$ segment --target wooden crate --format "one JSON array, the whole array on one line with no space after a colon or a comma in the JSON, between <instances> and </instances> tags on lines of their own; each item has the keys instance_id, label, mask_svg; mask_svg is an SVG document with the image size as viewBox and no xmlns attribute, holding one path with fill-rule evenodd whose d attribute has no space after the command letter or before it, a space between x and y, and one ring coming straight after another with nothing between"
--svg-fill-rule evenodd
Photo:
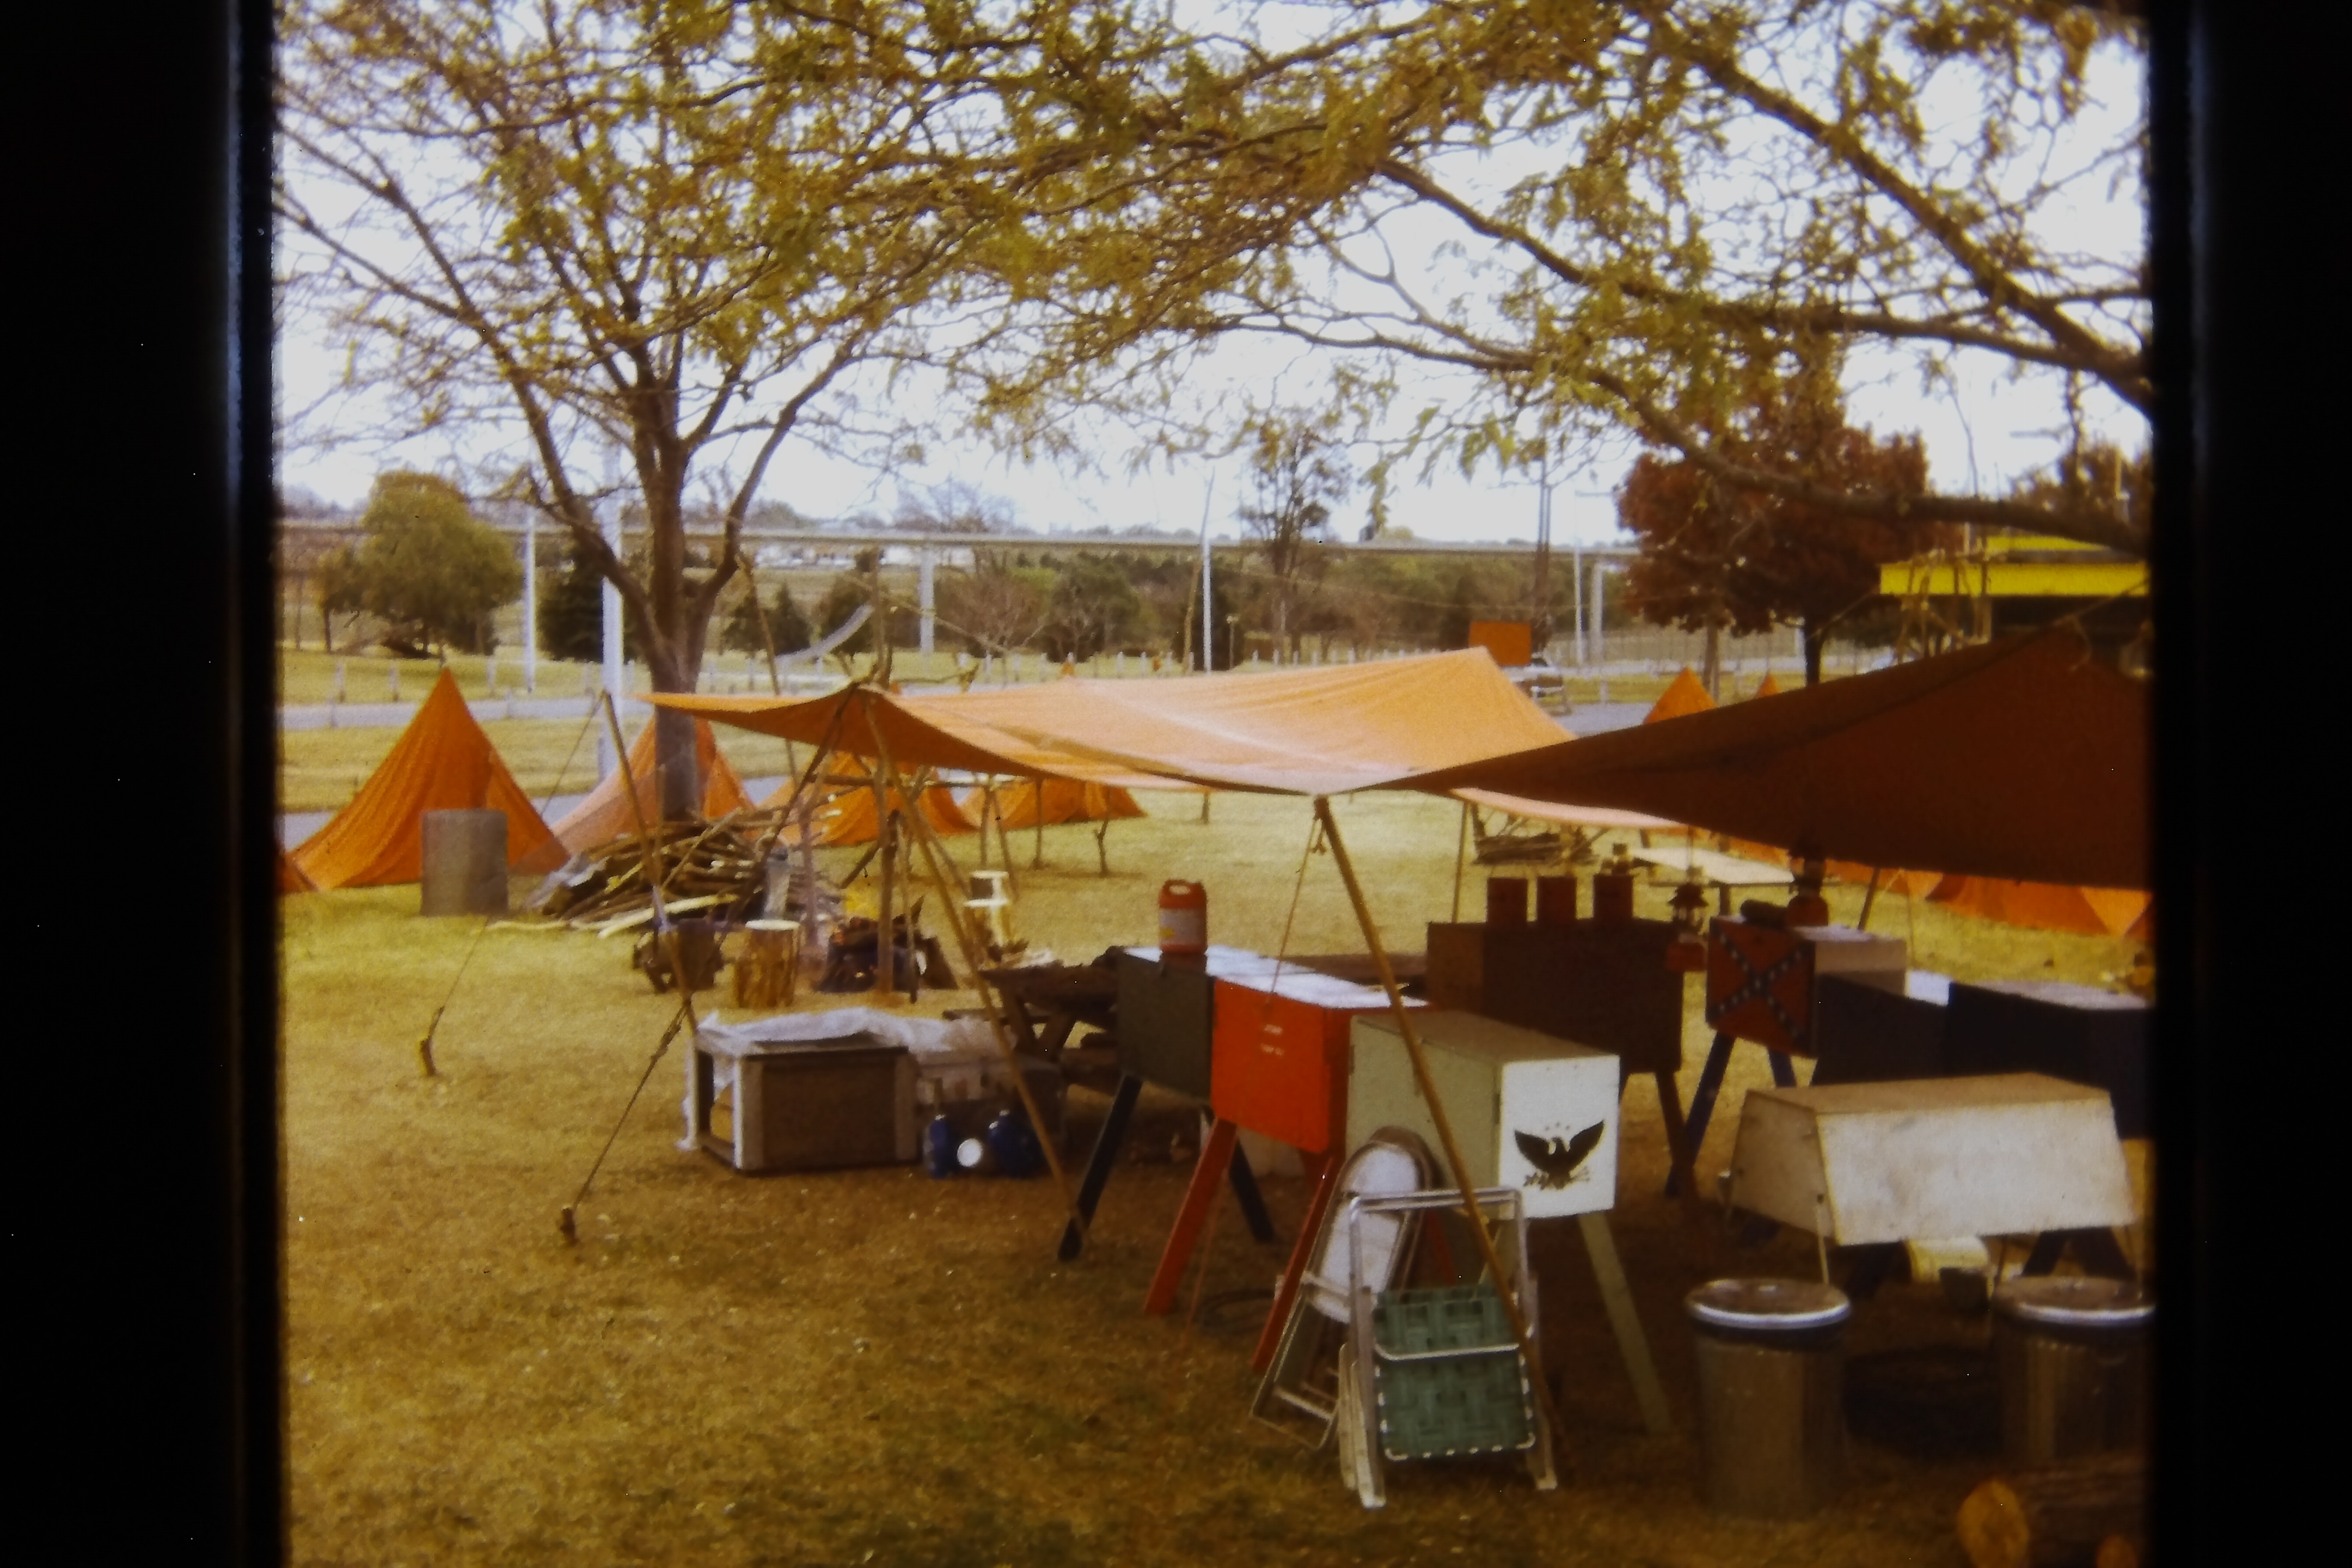
<instances>
[{"instance_id":1,"label":"wooden crate","mask_svg":"<svg viewBox=\"0 0 2352 1568\"><path fill-rule=\"evenodd\" d=\"M1779 928L1732 917L1717 917L1710 922L1705 1016L1708 1024L1721 1033L1787 1053L1812 1056L1812 1015L1815 979L1828 973L1903 973L1907 968L1907 948L1900 939L1878 936L1839 925Z\"/></svg>"},{"instance_id":2,"label":"wooden crate","mask_svg":"<svg viewBox=\"0 0 2352 1568\"><path fill-rule=\"evenodd\" d=\"M1675 928L1661 921L1588 921L1496 926L1466 922L1430 924L1427 994L1432 1006L1470 1012L1616 1054L1628 1073L1677 1072L1681 1069L1685 976L1665 964Z\"/></svg>"},{"instance_id":3,"label":"wooden crate","mask_svg":"<svg viewBox=\"0 0 2352 1568\"><path fill-rule=\"evenodd\" d=\"M1318 974L1286 970L1278 979L1267 974L1216 979L1211 1103L1217 1117L1311 1153L1345 1145L1350 1020L1360 1015L1389 1011L1381 991Z\"/></svg>"},{"instance_id":4,"label":"wooden crate","mask_svg":"<svg viewBox=\"0 0 2352 1568\"><path fill-rule=\"evenodd\" d=\"M1601 1212L1613 1207L1618 1161L1619 1064L1613 1054L1469 1013L1432 1010L1414 1018L1436 1090L1475 1185L1518 1187L1528 1219ZM1419 1090L1403 1040L1392 1015L1356 1017L1345 1122L1359 1137L1380 1126L1397 1125L1420 1132L1434 1152L1442 1150L1433 1118Z\"/></svg>"},{"instance_id":5,"label":"wooden crate","mask_svg":"<svg viewBox=\"0 0 2352 1568\"><path fill-rule=\"evenodd\" d=\"M1823 975L1816 978L1813 1000L1813 1035L1817 1064L1811 1081L1817 1084L1903 1080L1947 1077L1946 1029L1953 983L1948 975L1910 969L1900 973L1891 972Z\"/></svg>"},{"instance_id":6,"label":"wooden crate","mask_svg":"<svg viewBox=\"0 0 2352 1568\"><path fill-rule=\"evenodd\" d=\"M2152 1135L2148 1056L2149 1005L2142 998L2053 980L1953 984L1946 1052L1950 1071L1962 1075L2032 1071L2105 1089L2114 1101L2118 1129L2125 1139Z\"/></svg>"},{"instance_id":7,"label":"wooden crate","mask_svg":"<svg viewBox=\"0 0 2352 1568\"><path fill-rule=\"evenodd\" d=\"M2128 1176L2108 1096L2102 1090L2030 1073L1916 1081L1751 1089L1745 1098L1732 1161L1731 1205L1845 1245L1969 1236L2011 1235L2128 1225L2135 1218Z\"/></svg>"},{"instance_id":8,"label":"wooden crate","mask_svg":"<svg viewBox=\"0 0 2352 1568\"><path fill-rule=\"evenodd\" d=\"M698 1041L694 1049L694 1091L701 1114L700 1146L735 1169L749 1173L913 1162L919 1152L914 1106L917 1068L908 1050L858 1036L850 1041L756 1042L719 1053ZM723 1137L708 1126L723 1056L732 1059L731 1135Z\"/></svg>"},{"instance_id":9,"label":"wooden crate","mask_svg":"<svg viewBox=\"0 0 2352 1568\"><path fill-rule=\"evenodd\" d=\"M1212 945L1203 955L1163 956L1156 946L1122 949L1118 953L1117 1050L1120 1071L1192 1099L1209 1099L1214 1014L1214 980L1220 976L1273 973L1275 959L1239 949Z\"/></svg>"}]
</instances>

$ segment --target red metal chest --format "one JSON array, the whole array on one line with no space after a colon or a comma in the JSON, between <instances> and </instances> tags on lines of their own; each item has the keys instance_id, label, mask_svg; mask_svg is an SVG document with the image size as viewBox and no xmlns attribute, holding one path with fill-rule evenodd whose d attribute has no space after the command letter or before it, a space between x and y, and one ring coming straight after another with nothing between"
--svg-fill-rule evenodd
<instances>
[{"instance_id":1,"label":"red metal chest","mask_svg":"<svg viewBox=\"0 0 2352 1568\"><path fill-rule=\"evenodd\" d=\"M1386 995L1380 990L1316 973L1286 970L1282 974L1216 980L1211 1082L1211 1105L1217 1117L1311 1153L1344 1147L1346 1102L1350 1064L1349 1024L1356 1016L1388 1010Z\"/></svg>"}]
</instances>

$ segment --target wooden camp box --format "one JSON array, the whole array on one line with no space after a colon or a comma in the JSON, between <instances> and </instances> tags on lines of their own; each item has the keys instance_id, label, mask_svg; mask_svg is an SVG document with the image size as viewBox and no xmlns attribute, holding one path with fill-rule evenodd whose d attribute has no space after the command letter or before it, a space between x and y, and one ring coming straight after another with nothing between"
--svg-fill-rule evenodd
<instances>
[{"instance_id":1,"label":"wooden camp box","mask_svg":"<svg viewBox=\"0 0 2352 1568\"><path fill-rule=\"evenodd\" d=\"M1953 983L1949 977L1926 970L1820 975L1814 988L1813 1035L1817 1064L1811 1080L1816 1085L1929 1079L1947 1075L1945 1033Z\"/></svg>"},{"instance_id":2,"label":"wooden camp box","mask_svg":"<svg viewBox=\"0 0 2352 1568\"><path fill-rule=\"evenodd\" d=\"M1744 1099L1727 1196L1734 1206L1847 1245L2126 1226L2135 1217L2126 1167L2109 1099L2103 1090L2029 1073L1916 1081L1751 1089Z\"/></svg>"},{"instance_id":3,"label":"wooden camp box","mask_svg":"<svg viewBox=\"0 0 2352 1568\"><path fill-rule=\"evenodd\" d=\"M1813 1055L1812 1019L1815 978L1823 974L1903 973L1907 968L1907 948L1900 939L1878 936L1838 925L1779 928L1732 917L1717 917L1710 922L1705 1018L1717 1032L1787 1053Z\"/></svg>"},{"instance_id":4,"label":"wooden camp box","mask_svg":"<svg viewBox=\"0 0 2352 1568\"><path fill-rule=\"evenodd\" d=\"M1310 1153L1344 1146L1349 1054L1349 1022L1361 1014L1387 1012L1389 1005L1382 991L1319 974L1286 970L1280 976L1243 974L1216 980L1211 1102L1216 1116ZM1406 1005L1418 1008L1424 1005L1408 998Z\"/></svg>"},{"instance_id":5,"label":"wooden camp box","mask_svg":"<svg viewBox=\"0 0 2352 1568\"><path fill-rule=\"evenodd\" d=\"M910 1051L862 1035L838 1040L712 1044L708 1037L697 1037L692 1092L698 1103L701 1147L743 1173L912 1162L919 1152L915 1108L917 1068ZM710 1114L717 1093L730 1077L733 1083L730 1136L710 1130Z\"/></svg>"},{"instance_id":6,"label":"wooden camp box","mask_svg":"<svg viewBox=\"0 0 2352 1568\"><path fill-rule=\"evenodd\" d=\"M1945 1052L1950 1071L1960 1074L2036 1072L2105 1089L2113 1100L2117 1125L2123 1138L2151 1136L2148 1057L2149 1005L2143 998L2053 980L1953 984Z\"/></svg>"},{"instance_id":7,"label":"wooden camp box","mask_svg":"<svg viewBox=\"0 0 2352 1568\"><path fill-rule=\"evenodd\" d=\"M1682 1065L1684 976L1665 963L1675 930L1667 921L1585 921L1499 925L1465 922L1430 924L1426 991L1432 1006L1469 1012L1616 1054L1628 1073L1677 1072Z\"/></svg>"},{"instance_id":8,"label":"wooden camp box","mask_svg":"<svg viewBox=\"0 0 2352 1568\"><path fill-rule=\"evenodd\" d=\"M1615 1055L1472 1014L1432 1010L1413 1018L1431 1076L1475 1185L1521 1188L1525 1214L1531 1219L1606 1211L1613 1206L1618 1157L1619 1066ZM1389 1124L1418 1131L1442 1161L1442 1145L1393 1016L1363 1016L1354 1019L1346 1123L1361 1133Z\"/></svg>"},{"instance_id":9,"label":"wooden camp box","mask_svg":"<svg viewBox=\"0 0 2352 1568\"><path fill-rule=\"evenodd\" d=\"M1213 982L1218 976L1272 973L1276 960L1244 950L1211 945L1203 954L1166 956L1156 947L1128 948L1118 952L1117 1049L1120 1071L1193 1099L1207 1100L1211 1092L1211 1060L1214 1012Z\"/></svg>"}]
</instances>

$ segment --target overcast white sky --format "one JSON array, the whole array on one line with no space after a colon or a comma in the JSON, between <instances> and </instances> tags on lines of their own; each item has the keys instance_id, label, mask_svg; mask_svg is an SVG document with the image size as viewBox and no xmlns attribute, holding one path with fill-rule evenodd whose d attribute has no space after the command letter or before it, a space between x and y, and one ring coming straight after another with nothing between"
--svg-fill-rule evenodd
<instances>
[{"instance_id":1,"label":"overcast white sky","mask_svg":"<svg viewBox=\"0 0 2352 1568\"><path fill-rule=\"evenodd\" d=\"M1213 482L1212 531L1230 535L1244 478L1240 458L1129 474L1123 459L1130 439L1107 423L1090 435L1105 471L1088 473L1024 467L972 440L934 442L924 467L884 477L793 442L778 452L761 492L817 518L892 510L900 494L958 478L1007 501L1021 526L1036 530L1139 525L1197 531ZM1962 356L1955 366L1958 388L1925 394L1906 363L1857 360L1849 375L1849 417L1885 433L1916 430L1924 437L1937 488L1996 489L2049 458L2063 413L2054 380L2013 382L1984 356ZM1425 485L1411 475L1391 493L1391 520L1422 537L1452 541L1532 539L1539 504L1532 477L1496 475L1490 468L1467 479L1448 463ZM355 444L327 451L295 447L281 453L280 485L347 504L361 501L383 468L462 466L492 454L478 434L468 447L443 433L394 445ZM1222 344L1193 387L1206 396L1313 399L1328 372L1318 350L1255 338ZM1616 537L1612 492L1635 451L1627 442L1553 472L1553 531L1556 543L1605 542ZM281 407L302 409L331 395L346 367L346 342L322 321L297 317L278 346ZM2145 223L2141 195L2134 190L2107 200L2095 191L2066 216L2067 242L2105 256L2131 254ZM2135 113L2140 84L2119 55L2096 63L2091 141L2104 141L2098 122ZM1436 238L1464 237L1433 229L1397 237L1401 251L1423 256L1429 299L1461 291L1464 282L1425 254ZM378 423L369 397L348 395L322 410L329 425L356 430ZM2126 445L2143 439L2137 417L2116 409L2105 422ZM1352 535L1366 517L1362 493L1334 518L1342 536Z\"/></svg>"}]
</instances>

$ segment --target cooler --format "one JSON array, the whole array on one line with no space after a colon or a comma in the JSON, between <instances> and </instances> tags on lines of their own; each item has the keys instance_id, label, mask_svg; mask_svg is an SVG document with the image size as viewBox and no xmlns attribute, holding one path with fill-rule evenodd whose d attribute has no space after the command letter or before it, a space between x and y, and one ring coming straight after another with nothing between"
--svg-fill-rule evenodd
<instances>
[{"instance_id":1,"label":"cooler","mask_svg":"<svg viewBox=\"0 0 2352 1568\"><path fill-rule=\"evenodd\" d=\"M1201 956L1164 956L1157 947L1125 948L1118 953L1117 1048L1121 1072L1200 1100L1210 1098L1214 980L1220 976L1272 973L1276 961L1247 951L1213 945Z\"/></svg>"},{"instance_id":2,"label":"cooler","mask_svg":"<svg viewBox=\"0 0 2352 1568\"><path fill-rule=\"evenodd\" d=\"M1386 1013L1390 1006L1383 991L1317 973L1285 968L1279 976L1243 974L1215 979L1211 1103L1216 1116L1310 1153L1345 1147L1350 1021L1362 1015Z\"/></svg>"},{"instance_id":3,"label":"cooler","mask_svg":"<svg viewBox=\"0 0 2352 1568\"><path fill-rule=\"evenodd\" d=\"M1433 1084L1469 1171L1447 1173L1449 1183L1465 1176L1474 1187L1518 1187L1528 1219L1602 1212L1613 1207L1618 1161L1619 1065L1613 1054L1472 1014L1432 1010L1413 1019ZM1346 1126L1367 1129L1394 1124L1418 1132L1441 1159L1443 1147L1393 1015L1357 1016L1352 1023L1353 1059L1348 1083Z\"/></svg>"},{"instance_id":4,"label":"cooler","mask_svg":"<svg viewBox=\"0 0 2352 1568\"><path fill-rule=\"evenodd\" d=\"M1947 1037L1948 1068L1957 1075L2033 1071L2105 1089L2113 1100L2119 1135L2127 1139L2151 1136L2147 1054L2149 1005L2143 998L2053 980L1953 984Z\"/></svg>"}]
</instances>

